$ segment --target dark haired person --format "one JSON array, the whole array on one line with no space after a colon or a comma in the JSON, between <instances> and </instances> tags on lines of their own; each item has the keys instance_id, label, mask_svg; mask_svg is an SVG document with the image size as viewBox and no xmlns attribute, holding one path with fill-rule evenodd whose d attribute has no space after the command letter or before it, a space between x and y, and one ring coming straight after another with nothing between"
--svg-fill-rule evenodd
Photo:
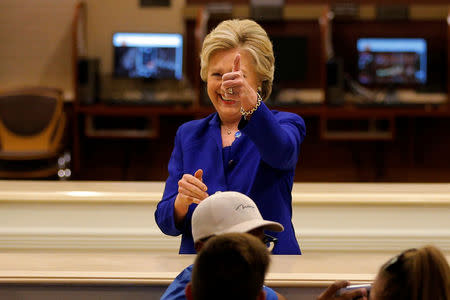
<instances>
[{"instance_id":1,"label":"dark haired person","mask_svg":"<svg viewBox=\"0 0 450 300\"><path fill-rule=\"evenodd\" d=\"M198 255L195 261L191 281L186 288L186 296L188 300L227 300L231 299L236 300L261 300L265 299L265 292L263 288L264 279L270 263L269 253L260 240L250 234L242 233L228 233L217 236L211 237Z\"/></svg>"},{"instance_id":2,"label":"dark haired person","mask_svg":"<svg viewBox=\"0 0 450 300\"><path fill-rule=\"evenodd\" d=\"M263 287L264 280L270 263L269 252L257 238L249 234L243 233L227 233L220 235L211 237L205 244L202 250L198 255L194 264L191 282L187 284L185 291L187 300L227 300L231 299L236 300L263 300L268 299L266 292ZM343 294L339 296L335 296L336 291L340 288L346 286L348 282L340 281L330 286L319 298L321 300L350 300L354 299L367 300L365 290L354 290Z\"/></svg>"}]
</instances>

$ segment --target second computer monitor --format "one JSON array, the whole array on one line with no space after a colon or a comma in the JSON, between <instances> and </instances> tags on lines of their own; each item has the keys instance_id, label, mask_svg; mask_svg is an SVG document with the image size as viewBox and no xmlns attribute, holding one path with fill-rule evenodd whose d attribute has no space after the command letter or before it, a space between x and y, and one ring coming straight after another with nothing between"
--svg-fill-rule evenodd
<instances>
[{"instance_id":1,"label":"second computer monitor","mask_svg":"<svg viewBox=\"0 0 450 300\"><path fill-rule=\"evenodd\" d=\"M361 38L357 40L358 62L358 80L361 84L370 85L389 85L402 86L421 85L426 83L427 79L427 44L425 39L417 38Z\"/></svg>"}]
</instances>

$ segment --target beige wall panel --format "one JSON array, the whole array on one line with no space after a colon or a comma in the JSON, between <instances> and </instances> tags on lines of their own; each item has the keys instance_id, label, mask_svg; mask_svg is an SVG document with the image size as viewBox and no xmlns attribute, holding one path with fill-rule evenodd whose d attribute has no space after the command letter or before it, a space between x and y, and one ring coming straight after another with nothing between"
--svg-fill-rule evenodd
<instances>
[{"instance_id":1,"label":"beige wall panel","mask_svg":"<svg viewBox=\"0 0 450 300\"><path fill-rule=\"evenodd\" d=\"M375 5L362 5L360 6L359 17L363 20L372 20L376 18L376 9Z\"/></svg>"},{"instance_id":2,"label":"beige wall panel","mask_svg":"<svg viewBox=\"0 0 450 300\"><path fill-rule=\"evenodd\" d=\"M70 96L72 89L71 36L71 24L76 0L1 0L0 5L0 39L2 43L0 50L0 89L29 85L42 85L60 87Z\"/></svg>"},{"instance_id":3,"label":"beige wall panel","mask_svg":"<svg viewBox=\"0 0 450 300\"><path fill-rule=\"evenodd\" d=\"M419 20L428 20L445 19L447 16L448 12L450 8L450 5L432 5L426 4L428 5L411 5L410 8L410 16L412 19Z\"/></svg>"},{"instance_id":4,"label":"beige wall panel","mask_svg":"<svg viewBox=\"0 0 450 300\"><path fill-rule=\"evenodd\" d=\"M284 17L287 20L294 19L318 19L322 14L326 7L325 5L291 5L284 7L283 13Z\"/></svg>"}]
</instances>

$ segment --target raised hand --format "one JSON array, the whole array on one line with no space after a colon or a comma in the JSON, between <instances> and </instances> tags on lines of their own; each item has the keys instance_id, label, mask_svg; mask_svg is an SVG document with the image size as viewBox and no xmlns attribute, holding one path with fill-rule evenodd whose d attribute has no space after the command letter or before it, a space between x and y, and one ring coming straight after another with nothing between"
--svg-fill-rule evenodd
<instances>
[{"instance_id":1,"label":"raised hand","mask_svg":"<svg viewBox=\"0 0 450 300\"><path fill-rule=\"evenodd\" d=\"M221 87L223 95L228 99L242 102L241 105L244 110L249 110L253 108L256 104L257 100L256 87L252 88L246 79L241 69L241 56L238 52L235 57L233 62L232 71L228 73L225 73L222 77L222 87Z\"/></svg>"},{"instance_id":2,"label":"raised hand","mask_svg":"<svg viewBox=\"0 0 450 300\"><path fill-rule=\"evenodd\" d=\"M175 209L175 220L177 223L183 219L187 213L189 206L193 203L200 203L204 199L209 196L207 192L207 186L204 184L202 179L203 175L203 169L198 169L193 175L189 174L184 174L182 178L178 182L178 194L176 197L174 205Z\"/></svg>"}]
</instances>

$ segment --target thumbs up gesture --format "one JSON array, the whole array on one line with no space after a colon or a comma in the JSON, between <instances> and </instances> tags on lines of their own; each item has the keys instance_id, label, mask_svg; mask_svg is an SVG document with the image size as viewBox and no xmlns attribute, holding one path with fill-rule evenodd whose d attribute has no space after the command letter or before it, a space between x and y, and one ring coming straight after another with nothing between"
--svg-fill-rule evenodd
<instances>
[{"instance_id":1,"label":"thumbs up gesture","mask_svg":"<svg viewBox=\"0 0 450 300\"><path fill-rule=\"evenodd\" d=\"M255 63L251 55L245 50L236 50L232 66L232 71L224 74L223 73L221 90L223 95L228 99L240 102L242 108L247 111L255 107L257 100L257 87L260 86L258 77L255 70Z\"/></svg>"}]
</instances>

